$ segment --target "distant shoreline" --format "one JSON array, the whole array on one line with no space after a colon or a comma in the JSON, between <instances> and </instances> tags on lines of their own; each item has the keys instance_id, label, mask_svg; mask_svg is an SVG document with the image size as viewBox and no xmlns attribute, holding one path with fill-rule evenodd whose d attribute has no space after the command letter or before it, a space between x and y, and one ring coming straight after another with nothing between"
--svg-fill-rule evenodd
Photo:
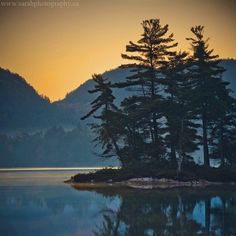
<instances>
[{"instance_id":1,"label":"distant shoreline","mask_svg":"<svg viewBox=\"0 0 236 236\"><path fill-rule=\"evenodd\" d=\"M101 170L105 168L107 168L103 166L98 166L100 167L31 167L33 168L29 167L28 169L28 167L10 168L0 168L0 172L17 171L61 171L72 170L70 171L77 170ZM108 167L112 169L116 169L119 167Z\"/></svg>"}]
</instances>

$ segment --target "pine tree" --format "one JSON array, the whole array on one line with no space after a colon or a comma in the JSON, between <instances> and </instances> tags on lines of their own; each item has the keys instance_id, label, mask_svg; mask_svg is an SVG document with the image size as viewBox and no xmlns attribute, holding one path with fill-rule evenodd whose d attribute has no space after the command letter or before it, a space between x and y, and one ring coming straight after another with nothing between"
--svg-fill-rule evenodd
<instances>
[{"instance_id":1,"label":"pine tree","mask_svg":"<svg viewBox=\"0 0 236 236\"><path fill-rule=\"evenodd\" d=\"M106 81L101 75L94 74L92 78L95 83L94 89L87 92L92 93L100 93L99 95L91 104L92 109L86 115L81 118L83 120L89 117L94 114L94 118L100 120L100 122L92 124L92 129L98 136L93 140L101 145L104 150L102 157L110 157L114 155L118 156L121 162L122 158L120 154L120 149L117 141L117 137L115 135L115 130L117 122L116 121L116 115L117 107L113 103L115 98L112 94L111 83ZM100 115L95 114L100 110Z\"/></svg>"},{"instance_id":2,"label":"pine tree","mask_svg":"<svg viewBox=\"0 0 236 236\"><path fill-rule=\"evenodd\" d=\"M126 82L116 85L119 87L127 87L134 86L139 92L140 109L146 110L145 117L148 113L149 136L151 146L149 147L150 155L154 156L158 159L164 153L163 148L164 148L160 120L163 116L161 109L162 97L160 93L161 85L163 79L162 68L167 63L168 57L174 53L170 50L178 45L174 43L173 34L166 36L168 32L168 25L162 26L161 27L159 19L144 20L142 24L143 29L143 33L140 40L136 43L130 41L125 50L133 55L122 54L123 59L124 58L136 63L128 66L135 67L132 72L136 72L130 77L128 77Z\"/></svg>"},{"instance_id":3,"label":"pine tree","mask_svg":"<svg viewBox=\"0 0 236 236\"><path fill-rule=\"evenodd\" d=\"M163 107L164 113L167 121L166 126L167 134L165 137L166 144L170 150L170 157L172 162L178 165L178 172L180 172L182 168L182 164L187 161L192 160L190 154L197 149L198 142L198 138L197 131L198 125L194 123L195 115L191 110L192 105L190 97L191 93L191 88L192 84L188 77L188 54L185 52L180 52L169 58L169 62L165 69L165 84L167 85L165 91L167 95L164 102Z\"/></svg>"},{"instance_id":4,"label":"pine tree","mask_svg":"<svg viewBox=\"0 0 236 236\"><path fill-rule=\"evenodd\" d=\"M132 96L124 99L121 103L120 114L122 114L122 119L120 119L121 123L121 127L123 127L123 139L124 145L122 150L126 156L129 163L145 162L145 156L149 154L146 153L147 147L146 140L148 135L149 127L148 128L149 120L145 115L145 111L140 107L140 101L139 97ZM119 134L122 135L122 133Z\"/></svg>"},{"instance_id":5,"label":"pine tree","mask_svg":"<svg viewBox=\"0 0 236 236\"><path fill-rule=\"evenodd\" d=\"M211 135L210 142L211 152L210 154L212 158L217 159L221 161L221 165L223 168L226 164L229 165L236 165L236 159L235 157L236 153L236 103L235 99L230 96L230 90L225 87L230 83L226 82L222 82L221 91L218 97L218 105L215 110L215 119L211 123Z\"/></svg>"},{"instance_id":6,"label":"pine tree","mask_svg":"<svg viewBox=\"0 0 236 236\"><path fill-rule=\"evenodd\" d=\"M214 120L214 110L218 105L217 94L222 83L221 76L224 70L219 64L218 55L212 55L213 51L208 49L208 39L205 40L203 35L204 33L204 26L196 26L191 28L192 33L194 34L194 38L186 38L191 41L191 43L193 54L191 58L192 59L190 71L191 71L191 78L193 82L192 94L193 106L197 115L201 122L202 128L203 155L204 159L204 166L210 166L209 157L209 126L212 118Z\"/></svg>"}]
</instances>

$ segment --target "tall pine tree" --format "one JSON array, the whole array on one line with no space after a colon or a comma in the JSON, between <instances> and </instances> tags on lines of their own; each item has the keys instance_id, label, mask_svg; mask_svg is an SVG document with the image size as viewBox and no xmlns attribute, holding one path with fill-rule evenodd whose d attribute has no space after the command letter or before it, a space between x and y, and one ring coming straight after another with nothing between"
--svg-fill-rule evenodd
<instances>
[{"instance_id":1,"label":"tall pine tree","mask_svg":"<svg viewBox=\"0 0 236 236\"><path fill-rule=\"evenodd\" d=\"M94 89L87 91L90 93L99 93L99 96L95 100L91 102L91 110L86 115L81 118L82 120L86 119L95 113L94 118L99 120L99 122L92 124L92 129L97 135L94 141L102 145L104 151L102 156L107 157L111 156L116 155L122 163L122 157L120 153L120 149L119 147L115 129L116 129L116 117L115 113L117 112L117 108L113 102L115 98L112 93L111 87L111 83L106 81L108 79L104 79L101 75L94 74L92 78L95 83ZM97 114L98 110L100 114Z\"/></svg>"},{"instance_id":2,"label":"tall pine tree","mask_svg":"<svg viewBox=\"0 0 236 236\"><path fill-rule=\"evenodd\" d=\"M194 122L195 118L195 114L191 111L192 103L190 98L192 82L188 77L188 54L185 52L180 52L169 58L169 62L165 69L165 84L167 85L165 90L166 96L163 106L164 113L167 121L166 126L167 134L165 137L166 144L169 148L170 152L170 158L173 164L178 164L178 172L180 172L182 168L182 164L187 162L191 160L191 153L197 149L198 143L198 138L197 131L198 125Z\"/></svg>"},{"instance_id":3,"label":"tall pine tree","mask_svg":"<svg viewBox=\"0 0 236 236\"><path fill-rule=\"evenodd\" d=\"M161 110L162 96L160 92L163 78L162 67L168 63L168 56L172 55L173 53L172 49L176 47L178 43L174 43L173 34L168 35L168 25L161 26L159 19L144 20L142 24L143 29L143 33L137 43L130 42L126 47L126 52L130 53L130 55L126 54L122 54L122 57L132 61L131 66L135 66L134 73L135 74L128 78L126 82L117 86L122 87L126 87L135 86L140 91L139 98L141 102L140 107L146 111L145 117L148 113L149 117L148 121L149 127L149 138L151 142L149 147L150 155L155 156L158 160L164 152L163 150L162 133L160 119L164 116Z\"/></svg>"},{"instance_id":4,"label":"tall pine tree","mask_svg":"<svg viewBox=\"0 0 236 236\"><path fill-rule=\"evenodd\" d=\"M219 66L220 60L218 60L218 55L213 55L213 49L209 50L208 39L204 38L204 26L196 26L191 28L192 33L194 34L194 38L186 38L191 41L191 44L193 53L191 57L191 69L190 67L191 76L192 82L193 80L192 95L193 107L198 117L201 122L202 130L202 138L203 148L204 166L210 166L209 149L209 128L211 120L214 119L215 114L215 108L218 106L217 93L219 93L219 88L222 82L221 77L225 69Z\"/></svg>"},{"instance_id":5,"label":"tall pine tree","mask_svg":"<svg viewBox=\"0 0 236 236\"><path fill-rule=\"evenodd\" d=\"M230 83L226 82L222 82L221 87L219 87L220 91L217 98L218 100L218 105L215 110L215 119L211 121L211 126L210 149L211 153L210 154L212 158L220 160L221 166L223 167L226 165L236 165L236 157L235 159L236 153L236 102L234 98L230 94L230 90L225 87Z\"/></svg>"}]
</instances>

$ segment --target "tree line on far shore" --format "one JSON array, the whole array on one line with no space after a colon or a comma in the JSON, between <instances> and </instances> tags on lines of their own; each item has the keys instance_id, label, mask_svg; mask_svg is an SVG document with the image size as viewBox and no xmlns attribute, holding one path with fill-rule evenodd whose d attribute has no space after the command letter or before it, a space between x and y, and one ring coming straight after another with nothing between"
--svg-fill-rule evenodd
<instances>
[{"instance_id":1,"label":"tree line on far shore","mask_svg":"<svg viewBox=\"0 0 236 236\"><path fill-rule=\"evenodd\" d=\"M229 83L222 80L222 75L226 69L219 65L220 61L219 56L214 54L213 49L209 49L208 40L204 36L204 26L191 27L192 37L188 38L191 48L191 52L177 51L177 44L174 39L174 35L169 33L168 25L161 26L159 18L142 21L143 33L137 42L130 41L126 48L126 54L121 55L131 63L122 66L130 68L133 73L130 77L124 78L124 82L114 83L109 82L99 74L92 76L96 86L88 93L98 93L97 97L91 104L91 111L81 119L85 119L93 115L96 120L91 126L96 135L94 141L102 146L103 150L102 156L106 158L116 156L123 167L147 164L155 166L164 161L173 164L179 173L185 164L193 161L193 153L202 146L202 154L205 166L209 168L211 159L218 159L221 166L233 167L236 163L236 106L235 99L231 96L231 92L228 88ZM132 95L125 98L118 107L114 103L115 98L112 93L112 88L127 89L132 91Z\"/></svg>"}]
</instances>

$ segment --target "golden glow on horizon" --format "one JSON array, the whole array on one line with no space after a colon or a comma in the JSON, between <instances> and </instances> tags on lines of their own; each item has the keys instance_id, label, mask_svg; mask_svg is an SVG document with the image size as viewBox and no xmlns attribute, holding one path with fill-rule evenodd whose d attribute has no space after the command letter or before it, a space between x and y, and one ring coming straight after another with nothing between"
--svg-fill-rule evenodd
<instances>
[{"instance_id":1,"label":"golden glow on horizon","mask_svg":"<svg viewBox=\"0 0 236 236\"><path fill-rule=\"evenodd\" d=\"M63 98L69 92L91 77L92 73L100 73L126 63L119 55L125 51L125 47L129 40L137 41L142 31L140 24L144 19L154 18L160 18L162 24L170 24L170 33L174 33L176 39L179 43L179 49L188 50L189 46L185 38L191 36L190 28L194 25L201 24L205 26L206 35L211 38L210 45L221 58L236 57L236 49L235 8L236 4L234 0L171 0L167 1L159 0L79 0L79 7L67 8L32 8L26 7L16 8L12 7L6 8L0 7L0 28L1 40L0 49L1 53L0 60L0 66L22 75L39 93L48 96L52 101Z\"/></svg>"}]
</instances>

